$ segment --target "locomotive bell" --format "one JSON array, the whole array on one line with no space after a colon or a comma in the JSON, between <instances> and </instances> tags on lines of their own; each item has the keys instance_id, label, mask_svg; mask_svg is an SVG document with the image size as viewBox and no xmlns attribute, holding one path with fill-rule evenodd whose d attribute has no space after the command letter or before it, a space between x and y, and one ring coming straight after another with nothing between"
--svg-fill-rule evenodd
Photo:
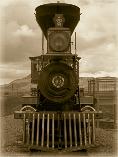
<instances>
[{"instance_id":1,"label":"locomotive bell","mask_svg":"<svg viewBox=\"0 0 118 157\"><path fill-rule=\"evenodd\" d=\"M54 20L55 22L55 15L57 14L61 16L63 14L62 18L57 17L59 18L57 20L58 24L57 23L56 25L60 24L62 24L64 28L69 28L71 32L71 36L76 26L80 19L80 8L76 6L71 4L59 3L49 3L51 4L46 4L38 6L35 10L36 12L35 17L36 15L36 20L39 25L41 28L47 40L47 30L52 27L55 27L55 23ZM61 20L63 19L63 23L58 22Z\"/></svg>"}]
</instances>

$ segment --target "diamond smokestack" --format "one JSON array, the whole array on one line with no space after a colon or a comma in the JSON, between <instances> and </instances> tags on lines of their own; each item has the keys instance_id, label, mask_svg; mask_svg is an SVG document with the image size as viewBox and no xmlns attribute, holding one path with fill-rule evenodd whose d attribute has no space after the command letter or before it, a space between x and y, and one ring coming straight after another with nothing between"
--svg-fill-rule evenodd
<instances>
[{"instance_id":1,"label":"diamond smokestack","mask_svg":"<svg viewBox=\"0 0 118 157\"><path fill-rule=\"evenodd\" d=\"M65 19L65 21L63 27L67 27L70 28L71 34L72 34L76 26L80 19L80 8L76 6L71 4L59 3L48 3L50 4L46 4L39 6L35 9L36 13L35 16L36 14L36 20L39 25L41 28L46 38L47 38L47 32L48 28L53 27L55 27L54 21L53 21L55 14L63 14L63 15Z\"/></svg>"}]
</instances>

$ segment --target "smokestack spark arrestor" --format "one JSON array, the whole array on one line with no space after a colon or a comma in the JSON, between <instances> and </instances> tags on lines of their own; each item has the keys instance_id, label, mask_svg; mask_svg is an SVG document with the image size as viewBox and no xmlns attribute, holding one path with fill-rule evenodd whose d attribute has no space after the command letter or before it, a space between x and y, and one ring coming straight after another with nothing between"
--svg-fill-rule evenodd
<instances>
[{"instance_id":1,"label":"smokestack spark arrestor","mask_svg":"<svg viewBox=\"0 0 118 157\"><path fill-rule=\"evenodd\" d=\"M36 15L36 20L39 25L41 28L47 40L47 32L49 28L55 27L55 24L58 28L60 26L62 27L69 28L71 32L71 36L76 26L80 19L80 8L76 6L71 4L61 3L49 3L51 4L46 4L38 6L35 10L36 12L35 17ZM56 18L57 22L58 23L54 23L54 18ZM61 21L62 19L62 23Z\"/></svg>"}]
</instances>

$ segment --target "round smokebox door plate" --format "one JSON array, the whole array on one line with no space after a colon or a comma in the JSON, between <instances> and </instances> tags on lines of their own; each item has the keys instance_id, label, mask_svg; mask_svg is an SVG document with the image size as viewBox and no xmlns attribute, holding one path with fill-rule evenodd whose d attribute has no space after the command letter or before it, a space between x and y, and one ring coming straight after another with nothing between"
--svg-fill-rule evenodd
<instances>
[{"instance_id":1,"label":"round smokebox door plate","mask_svg":"<svg viewBox=\"0 0 118 157\"><path fill-rule=\"evenodd\" d=\"M57 75L52 78L52 82L53 86L57 87L55 88L60 88L64 86L64 77L61 76L61 75Z\"/></svg>"}]
</instances>

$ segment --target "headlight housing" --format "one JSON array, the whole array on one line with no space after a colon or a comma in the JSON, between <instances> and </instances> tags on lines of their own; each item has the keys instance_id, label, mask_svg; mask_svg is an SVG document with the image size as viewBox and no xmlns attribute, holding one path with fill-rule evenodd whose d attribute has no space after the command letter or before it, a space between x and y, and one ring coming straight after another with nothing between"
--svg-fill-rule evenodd
<instances>
[{"instance_id":1,"label":"headlight housing","mask_svg":"<svg viewBox=\"0 0 118 157\"><path fill-rule=\"evenodd\" d=\"M61 30L50 30L48 33L48 53L55 53L53 52L58 53L62 52L65 53L70 52L70 43L71 35L70 31L64 30L63 31L63 27Z\"/></svg>"},{"instance_id":2,"label":"headlight housing","mask_svg":"<svg viewBox=\"0 0 118 157\"><path fill-rule=\"evenodd\" d=\"M49 46L52 51L60 52L68 50L70 42L69 38L70 38L68 33L63 31L61 32L52 32L49 36Z\"/></svg>"}]
</instances>

